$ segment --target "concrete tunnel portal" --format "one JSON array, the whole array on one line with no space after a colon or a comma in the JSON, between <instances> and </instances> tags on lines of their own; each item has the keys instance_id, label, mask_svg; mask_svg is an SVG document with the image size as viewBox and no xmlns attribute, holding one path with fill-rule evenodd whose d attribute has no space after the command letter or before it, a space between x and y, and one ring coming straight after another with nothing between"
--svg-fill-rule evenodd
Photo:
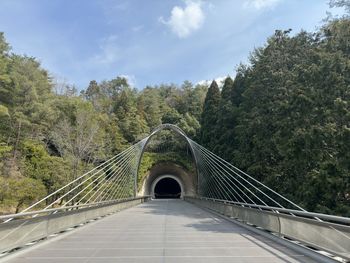
<instances>
[{"instance_id":1,"label":"concrete tunnel portal","mask_svg":"<svg viewBox=\"0 0 350 263\"><path fill-rule=\"evenodd\" d=\"M148 172L144 178L141 188L138 193L139 196L145 195L149 195L156 199L173 198L183 198L185 195L190 196L194 196L195 194L196 176L179 165L171 162L162 162L154 165Z\"/></svg>"},{"instance_id":2,"label":"concrete tunnel portal","mask_svg":"<svg viewBox=\"0 0 350 263\"><path fill-rule=\"evenodd\" d=\"M194 171L190 171L184 168L184 167L173 162L161 162L156 164L144 175L142 175L141 183L142 187L138 187L136 182L135 189L135 195L142 196L149 195L153 198L182 198L185 196L195 196L198 182L197 181L197 176L195 171L197 166L197 162L192 145L189 138L186 135L180 128L172 124L162 124L154 130L152 132L143 145L141 153L138 162L137 175L138 177L143 154L151 138L162 130L170 130L182 137L186 141L188 149L191 153L195 167Z\"/></svg>"}]
</instances>

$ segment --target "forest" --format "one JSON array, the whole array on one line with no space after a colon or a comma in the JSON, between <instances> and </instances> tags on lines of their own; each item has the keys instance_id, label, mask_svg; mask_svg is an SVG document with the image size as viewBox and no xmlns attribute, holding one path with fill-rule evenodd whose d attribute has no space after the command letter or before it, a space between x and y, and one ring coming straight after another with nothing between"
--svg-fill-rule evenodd
<instances>
[{"instance_id":1,"label":"forest","mask_svg":"<svg viewBox=\"0 0 350 263\"><path fill-rule=\"evenodd\" d=\"M235 74L227 77L222 86L213 81L209 87L184 81L182 85L168 84L149 86L139 90L131 86L125 78L119 77L99 82L92 80L84 90L79 91L72 85L56 82L49 72L42 67L36 58L12 53L4 33L0 33L0 214L18 212L36 200L52 192L81 174L140 140L161 123L175 123L192 138L207 148L310 211L350 216L350 20L348 16L326 20L322 27L312 32L303 31L295 33L290 30L276 30L263 46L252 51L248 63L237 66ZM148 155L148 162L153 164L156 157Z\"/></svg>"}]
</instances>

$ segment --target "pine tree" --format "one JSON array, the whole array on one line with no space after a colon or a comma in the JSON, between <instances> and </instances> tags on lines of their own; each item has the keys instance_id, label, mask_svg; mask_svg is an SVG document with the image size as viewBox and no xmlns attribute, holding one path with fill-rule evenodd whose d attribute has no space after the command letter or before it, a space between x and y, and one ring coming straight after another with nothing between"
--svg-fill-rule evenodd
<instances>
[{"instance_id":1,"label":"pine tree","mask_svg":"<svg viewBox=\"0 0 350 263\"><path fill-rule=\"evenodd\" d=\"M230 152L232 151L234 138L233 130L235 125L234 107L232 103L232 99L234 86L234 82L229 76L225 80L222 90L220 104L218 108L217 119L217 124L215 128L216 140L216 145L212 150L217 153L220 153L221 157L229 161L231 160Z\"/></svg>"},{"instance_id":2,"label":"pine tree","mask_svg":"<svg viewBox=\"0 0 350 263\"><path fill-rule=\"evenodd\" d=\"M203 111L201 117L201 133L200 138L201 144L205 146L210 149L214 148L216 144L216 134L215 134L218 116L218 110L220 102L220 91L216 81L213 81L210 86L207 93L204 104Z\"/></svg>"}]
</instances>

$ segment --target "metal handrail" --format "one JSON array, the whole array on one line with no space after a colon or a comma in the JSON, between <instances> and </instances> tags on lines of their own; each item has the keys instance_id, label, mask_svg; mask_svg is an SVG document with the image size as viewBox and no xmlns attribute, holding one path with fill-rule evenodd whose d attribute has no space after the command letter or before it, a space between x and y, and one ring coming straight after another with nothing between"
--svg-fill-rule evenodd
<instances>
[{"instance_id":1,"label":"metal handrail","mask_svg":"<svg viewBox=\"0 0 350 263\"><path fill-rule=\"evenodd\" d=\"M297 210L274 207L260 205L231 201L220 199L209 198L203 197L187 197L190 198L197 198L202 200L206 200L223 203L236 205L238 206L254 208L267 210L270 211L276 211L284 213L292 214L296 216L306 217L313 220L318 221L314 218L318 218L327 221L332 221L332 223L345 224L350 224L350 218L346 217L337 216L318 213L302 211Z\"/></svg>"},{"instance_id":2,"label":"metal handrail","mask_svg":"<svg viewBox=\"0 0 350 263\"><path fill-rule=\"evenodd\" d=\"M89 207L93 207L105 205L110 204L115 204L124 202L132 200L144 199L145 198L149 198L152 196L142 196L138 197L135 197L119 199L112 200L108 201L96 202L97 203L83 204L70 206L55 208L43 210L34 211L21 213L13 214L9 214L0 216L0 220L13 219L21 217L37 215L42 214L51 213L70 210L77 208L78 209ZM7 222L2 222L5 223Z\"/></svg>"},{"instance_id":3,"label":"metal handrail","mask_svg":"<svg viewBox=\"0 0 350 263\"><path fill-rule=\"evenodd\" d=\"M7 218L11 218L0 224L0 254L22 247L27 244L46 238L53 234L59 233L91 221L130 207L149 201L150 196L141 196L141 197L121 199L101 202L93 204L88 204L76 205L68 207L62 207L55 209L51 209L20 213L12 215L6 215L1 217L2 219ZM16 218L16 220L11 220L12 218Z\"/></svg>"},{"instance_id":4,"label":"metal handrail","mask_svg":"<svg viewBox=\"0 0 350 263\"><path fill-rule=\"evenodd\" d=\"M279 237L279 240L291 240L294 245L307 247L311 248L315 251L322 252L322 251L330 253L332 262L332 257L336 256L350 262L350 245L349 240L350 228L349 224L350 218L308 212L288 209L242 203L218 199L195 196L188 196L184 197L190 202L206 208L226 217L233 218L239 222L244 226L250 227L253 232L256 228L265 230L269 232L258 232L270 238ZM324 219L330 221L323 221L319 219ZM318 261L316 262L324 262L324 260Z\"/></svg>"}]
</instances>

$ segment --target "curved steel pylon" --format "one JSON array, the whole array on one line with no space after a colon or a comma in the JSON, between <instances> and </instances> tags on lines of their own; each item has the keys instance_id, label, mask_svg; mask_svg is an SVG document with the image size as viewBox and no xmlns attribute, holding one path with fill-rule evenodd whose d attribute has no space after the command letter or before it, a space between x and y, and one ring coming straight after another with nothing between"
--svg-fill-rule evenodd
<instances>
[{"instance_id":1,"label":"curved steel pylon","mask_svg":"<svg viewBox=\"0 0 350 263\"><path fill-rule=\"evenodd\" d=\"M140 152L139 155L136 173L135 175L134 188L134 196L138 195L137 194L137 180L139 176L139 172L142 159L143 155L148 144L153 136L154 136L163 130L170 130L183 137L185 140L190 149L191 153L193 157L196 170L197 180L199 175L198 170L198 164L196 154L194 149L191 143L191 140L182 129L177 126L173 124L161 124L152 131L150 135L143 139L144 142Z\"/></svg>"}]
</instances>

